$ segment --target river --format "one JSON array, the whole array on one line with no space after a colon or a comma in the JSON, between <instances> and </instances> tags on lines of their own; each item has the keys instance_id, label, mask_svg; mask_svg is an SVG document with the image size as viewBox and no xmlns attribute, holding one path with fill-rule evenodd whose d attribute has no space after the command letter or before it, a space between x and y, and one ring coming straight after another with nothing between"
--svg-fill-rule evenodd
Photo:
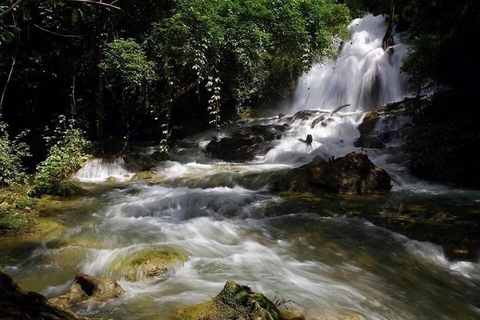
<instances>
[{"instance_id":1,"label":"river","mask_svg":"<svg viewBox=\"0 0 480 320\"><path fill-rule=\"evenodd\" d=\"M340 157L351 151L361 151L353 143L360 135L358 128L366 111L407 97L406 78L399 71L401 60L407 53L406 45L398 37L392 56L380 49L385 26L382 17L368 16L351 22L352 41L345 43L339 60L316 65L300 79L294 98L284 103L281 110L286 116L280 119L275 116L240 123L221 131L206 132L187 138L173 149L170 161L157 162L158 183L128 182L132 174L121 161L108 164L93 161L77 176L82 186L96 191L86 196L60 201L45 209L40 219L60 225L42 239L31 241L12 240L0 244L5 269L23 289L37 291L50 298L65 293L77 272L98 276L112 275L111 266L116 259L124 259L133 253L148 248L173 247L188 256L187 262L166 276L147 282L118 281L126 292L125 297L96 305L83 306L75 309L78 314L117 319L172 319L171 311L177 306L203 302L219 293L228 279L233 280L301 312L308 320L331 319L405 320L430 319L480 319L480 263L473 261L448 261L440 245L413 240L363 219L339 215L326 216L302 206L275 213L285 199L270 193L267 186L252 188L238 182L244 175L297 167L317 157ZM281 125L295 112L306 109L315 109L329 112L344 103L350 106L330 116L328 125L312 125L313 119L296 120L269 152L251 161L239 163L219 161L206 156L203 150L211 139L228 136L232 129L254 124ZM401 164L390 160L398 151L394 141L386 150L367 150L370 159L393 177L394 186L388 198L400 206L408 203L453 206L458 211L475 209L480 213L480 192L473 190L456 189L419 180L411 176ZM393 129L412 120L407 117L393 123L384 120L381 125ZM311 133L314 141L310 150L297 140ZM148 156L154 149L143 148L139 151ZM377 94L371 95L372 82L376 85ZM111 176L118 178L116 182L106 181Z\"/></svg>"}]
</instances>

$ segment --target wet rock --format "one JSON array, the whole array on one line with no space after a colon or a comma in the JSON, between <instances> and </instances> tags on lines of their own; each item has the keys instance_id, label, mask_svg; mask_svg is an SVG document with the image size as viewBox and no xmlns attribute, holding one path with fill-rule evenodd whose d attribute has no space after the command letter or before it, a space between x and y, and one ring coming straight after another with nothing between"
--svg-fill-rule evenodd
<instances>
[{"instance_id":1,"label":"wet rock","mask_svg":"<svg viewBox=\"0 0 480 320\"><path fill-rule=\"evenodd\" d=\"M93 302L102 302L114 298L121 298L125 293L124 289L122 288L114 278L108 277L99 277L99 278L84 274L78 274L70 286L68 293L49 300L51 303L65 310L69 310L70 307Z\"/></svg>"},{"instance_id":2,"label":"wet rock","mask_svg":"<svg viewBox=\"0 0 480 320\"><path fill-rule=\"evenodd\" d=\"M231 137L226 137L219 140L212 139L205 149L205 151L209 156L226 161L251 161L257 156L266 154L273 146L272 141L276 140L281 138L281 133L273 126L254 125L249 129L247 133L239 132L233 133Z\"/></svg>"},{"instance_id":3,"label":"wet rock","mask_svg":"<svg viewBox=\"0 0 480 320\"><path fill-rule=\"evenodd\" d=\"M317 124L323 122L325 120L326 116L324 115L318 117L313 120L311 125L311 129L314 129Z\"/></svg>"},{"instance_id":4,"label":"wet rock","mask_svg":"<svg viewBox=\"0 0 480 320\"><path fill-rule=\"evenodd\" d=\"M286 120L288 122L287 123L291 124L297 121L304 121L308 120L312 117L317 115L322 112L312 110L302 110L292 115L294 116L290 117Z\"/></svg>"},{"instance_id":5,"label":"wet rock","mask_svg":"<svg viewBox=\"0 0 480 320\"><path fill-rule=\"evenodd\" d=\"M275 192L309 192L316 193L321 192L347 194L355 194L378 193L389 191L393 185L391 178L385 170L376 166L369 160L367 155L351 152L345 156L326 163L316 162L312 162L301 167L290 170L282 177L271 184L271 190Z\"/></svg>"},{"instance_id":6,"label":"wet rock","mask_svg":"<svg viewBox=\"0 0 480 320\"><path fill-rule=\"evenodd\" d=\"M274 129L280 132L284 132L287 131L291 129L291 125L287 123L285 123L281 125L279 124L280 125L276 125L275 124Z\"/></svg>"},{"instance_id":7,"label":"wet rock","mask_svg":"<svg viewBox=\"0 0 480 320\"><path fill-rule=\"evenodd\" d=\"M131 171L147 171L151 169L156 165L152 158L139 154L124 154L122 157L126 164L128 168L127 169Z\"/></svg>"},{"instance_id":8,"label":"wet rock","mask_svg":"<svg viewBox=\"0 0 480 320\"><path fill-rule=\"evenodd\" d=\"M379 113L376 111L371 111L366 114L363 119L362 123L357 127L361 135L368 135L372 134L378 121L379 121L380 117Z\"/></svg>"},{"instance_id":9,"label":"wet rock","mask_svg":"<svg viewBox=\"0 0 480 320\"><path fill-rule=\"evenodd\" d=\"M217 296L206 302L195 305L176 308L174 315L176 320L195 320L199 319L210 320L240 319L247 320L245 319L286 320L304 320L305 318L297 313L293 312L283 312L279 309L279 305L271 301L262 294L253 292L249 287L240 285L229 279L223 289Z\"/></svg>"},{"instance_id":10,"label":"wet rock","mask_svg":"<svg viewBox=\"0 0 480 320\"><path fill-rule=\"evenodd\" d=\"M132 255L126 258L122 257L117 258L112 264L109 271L114 275L129 281L148 281L158 277L164 277L173 272L178 267L183 265L187 258L184 254L172 248L164 248L160 249L153 249L143 250Z\"/></svg>"},{"instance_id":11,"label":"wet rock","mask_svg":"<svg viewBox=\"0 0 480 320\"><path fill-rule=\"evenodd\" d=\"M371 148L383 149L385 148L385 144L378 137L374 136L365 135L361 135L354 143L355 148L356 147Z\"/></svg>"},{"instance_id":12,"label":"wet rock","mask_svg":"<svg viewBox=\"0 0 480 320\"><path fill-rule=\"evenodd\" d=\"M9 275L0 267L0 319L22 319L67 320L79 320L77 319L87 320L88 318L84 317L80 317L68 310L64 310L51 303L41 294L34 292L28 292L21 290Z\"/></svg>"}]
</instances>

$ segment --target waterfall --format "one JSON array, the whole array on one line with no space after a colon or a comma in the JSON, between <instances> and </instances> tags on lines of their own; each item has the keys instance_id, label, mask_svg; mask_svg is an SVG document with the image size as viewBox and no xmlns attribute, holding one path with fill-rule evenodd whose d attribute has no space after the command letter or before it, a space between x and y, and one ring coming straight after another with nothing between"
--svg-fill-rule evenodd
<instances>
[{"instance_id":1,"label":"waterfall","mask_svg":"<svg viewBox=\"0 0 480 320\"><path fill-rule=\"evenodd\" d=\"M122 158L107 159L99 158L92 158L76 173L75 177L80 181L85 182L101 182L109 180L118 181L126 181L130 179L136 171L135 168L131 168L131 166L128 166Z\"/></svg>"},{"instance_id":2,"label":"waterfall","mask_svg":"<svg viewBox=\"0 0 480 320\"><path fill-rule=\"evenodd\" d=\"M314 64L309 72L305 73L298 82L294 97L294 101L291 112L309 109L333 110L341 105L351 104L345 111L357 111L370 110L384 105L388 103L401 100L408 95L408 77L400 72L402 61L407 56L407 45L401 37L394 35L394 45L386 51L382 49L382 41L387 28L384 15L374 16L369 14L361 18L353 20L348 27L351 33L351 38L343 44L340 57L335 61L330 60L323 63Z\"/></svg>"}]
</instances>

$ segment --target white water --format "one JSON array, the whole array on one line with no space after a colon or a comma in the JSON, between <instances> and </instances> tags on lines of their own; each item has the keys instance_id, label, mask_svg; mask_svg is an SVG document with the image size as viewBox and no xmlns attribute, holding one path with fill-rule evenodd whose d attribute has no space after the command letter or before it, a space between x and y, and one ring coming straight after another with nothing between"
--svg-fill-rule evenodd
<instances>
[{"instance_id":1,"label":"white water","mask_svg":"<svg viewBox=\"0 0 480 320\"><path fill-rule=\"evenodd\" d=\"M321 217L314 213L292 209L291 214L275 217L265 216L267 207L283 202L280 197L269 194L265 185L251 190L239 184L238 176L249 173L258 173L303 165L319 155L325 158L342 156L351 151L361 151L352 144L360 135L357 128L364 116L363 110L375 107L363 94L373 67L389 85L377 102L400 100L406 95L402 77L394 67L404 52L404 45L397 45L394 56L388 56L377 49L384 33L380 17L369 16L352 24L354 43L345 45L343 55L335 66L317 66L308 76L310 91L300 83L297 93L297 99L285 118L256 120L246 124L281 125L288 122L288 116L300 109L333 109L344 103L351 103L353 107L335 114L323 113L290 123L291 127L267 154L247 163L227 163L207 158L202 150L213 136L228 136L234 127L222 132L208 132L186 139L186 145L173 150L172 160L160 163L155 167L164 182L157 185L136 183L127 188L111 190L100 197L83 199L84 208L76 204L54 216L69 229L37 245L26 244L19 254L13 249L4 251L19 261L6 264L6 268L25 289L39 291L50 298L64 293L77 273L82 272L97 276L118 276L110 269L114 260L147 248L174 247L188 256L187 262L167 277L147 282L119 281L127 293L125 297L98 305L80 307L75 311L89 316L119 319L171 319L171 310L177 306L203 302L217 294L229 278L273 299L292 300L287 306L301 311L308 320L339 319L419 320L428 319L480 319L480 264L472 262L450 262L445 259L442 248L431 243L414 241L359 219ZM402 205L403 200L419 197L419 202L451 202L460 209L480 203L480 193L426 183L409 176L401 164L390 161L395 151L386 150L367 150L368 157L391 174L396 182L387 205ZM128 172L122 163L114 165L93 162L76 176L83 181L104 182L109 176L122 177ZM386 130L395 130L412 120L408 118L384 119L375 129L380 133ZM311 133L314 139L311 149L297 140ZM314 119L325 114L325 127L320 122L312 127ZM392 141L390 147L394 150L402 141ZM336 90L326 88L334 83Z\"/></svg>"},{"instance_id":2,"label":"white water","mask_svg":"<svg viewBox=\"0 0 480 320\"><path fill-rule=\"evenodd\" d=\"M79 181L84 182L104 182L108 180L108 179L116 181L127 181L131 179L135 172L134 168L129 168L129 167L122 158L108 159L94 158L87 161L83 168L78 171L75 176Z\"/></svg>"},{"instance_id":3,"label":"white water","mask_svg":"<svg viewBox=\"0 0 480 320\"><path fill-rule=\"evenodd\" d=\"M314 65L310 71L302 76L298 83L294 98L293 112L308 109L317 109L332 110L346 103L352 105L346 111L368 110L385 105L390 102L399 101L408 95L407 76L400 72L400 67L407 54L407 46L398 35L394 36L393 54L389 54L382 49L382 40L385 33L385 19L381 16L368 15L361 19L355 19L349 26L352 36L351 40L344 43L342 53L337 61L328 61L324 63Z\"/></svg>"}]
</instances>

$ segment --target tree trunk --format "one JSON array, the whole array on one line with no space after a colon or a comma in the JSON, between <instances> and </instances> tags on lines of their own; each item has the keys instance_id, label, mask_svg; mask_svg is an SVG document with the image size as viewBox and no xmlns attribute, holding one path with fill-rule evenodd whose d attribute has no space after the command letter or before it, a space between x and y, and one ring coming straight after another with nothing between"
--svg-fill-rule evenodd
<instances>
[{"instance_id":1,"label":"tree trunk","mask_svg":"<svg viewBox=\"0 0 480 320\"><path fill-rule=\"evenodd\" d=\"M387 51L390 55L392 55L394 51L391 47L394 45L393 32L394 21L395 7L392 5L390 8L390 17L388 22L388 26L385 34L383 38L382 45L383 50Z\"/></svg>"},{"instance_id":2,"label":"tree trunk","mask_svg":"<svg viewBox=\"0 0 480 320\"><path fill-rule=\"evenodd\" d=\"M97 105L96 120L97 138L100 143L103 143L104 137L104 76L102 68L100 67L100 63L102 60L102 50L100 44L97 49L98 74L97 93Z\"/></svg>"}]
</instances>

